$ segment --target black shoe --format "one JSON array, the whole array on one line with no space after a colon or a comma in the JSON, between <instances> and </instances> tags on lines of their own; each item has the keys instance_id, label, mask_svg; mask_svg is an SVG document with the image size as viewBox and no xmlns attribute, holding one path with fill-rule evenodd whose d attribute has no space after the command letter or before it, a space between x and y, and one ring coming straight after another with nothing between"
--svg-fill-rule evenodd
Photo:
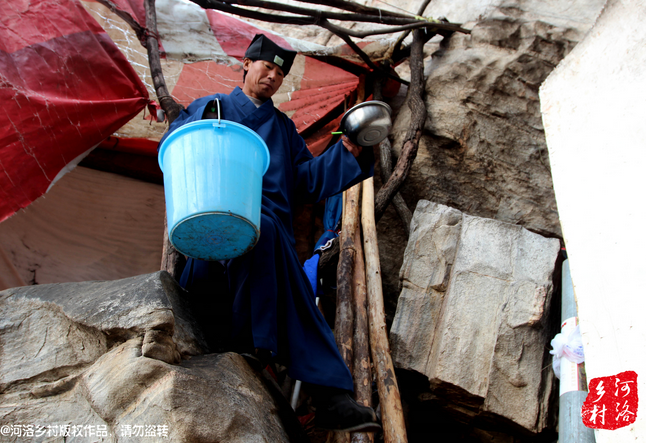
<instances>
[{"instance_id":1,"label":"black shoe","mask_svg":"<svg viewBox=\"0 0 646 443\"><path fill-rule=\"evenodd\" d=\"M240 354L246 361L250 365L252 369L258 372L262 372L271 362L271 351L263 349L256 349L253 353L249 352L241 352Z\"/></svg>"},{"instance_id":2,"label":"black shoe","mask_svg":"<svg viewBox=\"0 0 646 443\"><path fill-rule=\"evenodd\" d=\"M352 432L373 432L380 431L382 428L373 409L359 404L353 399L348 391L342 391L339 393L333 394L316 406L315 422L315 426L322 429L329 430Z\"/></svg>"}]
</instances>

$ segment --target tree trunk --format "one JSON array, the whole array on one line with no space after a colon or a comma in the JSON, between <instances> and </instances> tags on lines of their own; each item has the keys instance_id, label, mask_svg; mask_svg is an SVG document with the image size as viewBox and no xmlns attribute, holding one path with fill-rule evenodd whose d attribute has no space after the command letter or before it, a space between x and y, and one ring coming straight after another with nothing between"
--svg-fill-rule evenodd
<instances>
[{"instance_id":1,"label":"tree trunk","mask_svg":"<svg viewBox=\"0 0 646 443\"><path fill-rule=\"evenodd\" d=\"M379 145L379 158L382 183L387 183L392 173L392 147L388 136ZM398 192L393 195L393 204L403 224L407 237L410 235L410 225L412 218L412 213L400 193ZM384 76L374 81L373 90L374 100L383 100L382 89L383 85L386 80ZM383 63L385 69L390 69L390 63Z\"/></svg>"},{"instance_id":2,"label":"tree trunk","mask_svg":"<svg viewBox=\"0 0 646 443\"><path fill-rule=\"evenodd\" d=\"M380 143L380 156L381 174L382 182L386 183L392 174L392 165L391 154L392 156L391 144L388 138L387 138ZM392 202L401 220L408 237L410 234L410 224L412 220L412 213L400 193L398 192L394 194Z\"/></svg>"},{"instance_id":3,"label":"tree trunk","mask_svg":"<svg viewBox=\"0 0 646 443\"><path fill-rule=\"evenodd\" d=\"M158 44L155 4L155 0L145 0L146 24L145 40L153 84L158 100L170 123L175 120L183 108L170 95L166 85L162 70ZM172 277L178 280L184 267L185 259L171 244L168 235L168 230L166 218L164 213L164 232L162 252L161 270L164 270L170 273Z\"/></svg>"},{"instance_id":4,"label":"tree trunk","mask_svg":"<svg viewBox=\"0 0 646 443\"><path fill-rule=\"evenodd\" d=\"M411 122L402 147L402 152L391 176L378 192L375 203L375 220L378 221L383 215L387 206L402 185L408 173L417 154L418 146L427 116L427 111L422 96L424 90L423 86L423 50L424 40L423 31L415 30L413 34L413 43L411 49L410 67L411 71L411 83L408 93L407 102L411 112Z\"/></svg>"},{"instance_id":5,"label":"tree trunk","mask_svg":"<svg viewBox=\"0 0 646 443\"><path fill-rule=\"evenodd\" d=\"M156 19L155 0L145 0L144 4L146 13L146 45L153 84L157 98L168 119L170 124L176 119L183 108L183 106L179 104L171 97L166 85L161 65Z\"/></svg>"}]
</instances>

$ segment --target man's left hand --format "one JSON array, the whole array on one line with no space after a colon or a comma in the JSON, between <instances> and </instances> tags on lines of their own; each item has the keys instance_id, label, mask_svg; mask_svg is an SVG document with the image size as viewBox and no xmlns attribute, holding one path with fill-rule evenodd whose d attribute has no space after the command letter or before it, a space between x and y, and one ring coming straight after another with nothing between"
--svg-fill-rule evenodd
<instances>
[{"instance_id":1,"label":"man's left hand","mask_svg":"<svg viewBox=\"0 0 646 443\"><path fill-rule=\"evenodd\" d=\"M358 145L357 145L352 142L344 135L342 137L342 142L345 148L356 158L359 156L362 150L362 146Z\"/></svg>"}]
</instances>

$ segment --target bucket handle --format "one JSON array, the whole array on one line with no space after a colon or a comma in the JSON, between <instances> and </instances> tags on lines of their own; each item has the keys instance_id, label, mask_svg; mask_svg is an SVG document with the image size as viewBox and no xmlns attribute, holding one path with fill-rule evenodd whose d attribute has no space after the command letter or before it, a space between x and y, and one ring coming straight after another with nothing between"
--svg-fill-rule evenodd
<instances>
[{"instance_id":1,"label":"bucket handle","mask_svg":"<svg viewBox=\"0 0 646 443\"><path fill-rule=\"evenodd\" d=\"M216 98L217 107L218 121L218 125L220 125L221 114L220 111L220 106L219 99Z\"/></svg>"}]
</instances>

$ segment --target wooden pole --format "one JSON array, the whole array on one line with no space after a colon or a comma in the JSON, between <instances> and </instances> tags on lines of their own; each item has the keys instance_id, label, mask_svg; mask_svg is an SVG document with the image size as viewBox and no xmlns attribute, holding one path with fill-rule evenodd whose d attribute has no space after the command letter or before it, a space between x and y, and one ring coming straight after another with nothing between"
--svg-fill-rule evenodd
<instances>
[{"instance_id":1,"label":"wooden pole","mask_svg":"<svg viewBox=\"0 0 646 443\"><path fill-rule=\"evenodd\" d=\"M157 98L169 121L170 124L178 117L184 106L179 104L171 97L166 84L161 65L161 57L159 51L159 46L157 28L155 4L155 0L145 0L144 4L146 16L146 45L153 84Z\"/></svg>"},{"instance_id":2,"label":"wooden pole","mask_svg":"<svg viewBox=\"0 0 646 443\"><path fill-rule=\"evenodd\" d=\"M170 242L168 235L167 220L165 212L164 215L164 230L162 252L162 257L160 269L166 271L177 281L179 281L186 263L186 258L175 249Z\"/></svg>"},{"instance_id":3,"label":"wooden pole","mask_svg":"<svg viewBox=\"0 0 646 443\"><path fill-rule=\"evenodd\" d=\"M352 351L353 328L354 320L352 305L352 295L353 271L356 254L356 247L354 243L355 233L358 229L359 223L359 197L360 185L356 185L344 192L344 198L342 222L342 228L340 236L340 255L337 270L337 306L335 324L335 337L339 350L344 361L351 371L353 362Z\"/></svg>"},{"instance_id":4,"label":"wooden pole","mask_svg":"<svg viewBox=\"0 0 646 443\"><path fill-rule=\"evenodd\" d=\"M353 375L356 401L365 406L371 406L372 388L372 380L370 362L370 349L368 328L367 295L365 269L363 257L363 248L361 242L361 234L358 228L355 235L356 256L354 274L354 303L355 311L353 349ZM374 433L358 432L352 434L351 439L352 443L374 443Z\"/></svg>"},{"instance_id":5,"label":"wooden pole","mask_svg":"<svg viewBox=\"0 0 646 443\"><path fill-rule=\"evenodd\" d=\"M159 49L155 5L155 0L145 0L144 5L146 16L146 21L145 40L153 84L157 98L169 121L171 123L175 120L183 108L170 95L163 74ZM185 263L185 259L172 245L169 240L166 218L164 215L164 234L162 250L162 258L160 268L168 272L178 281Z\"/></svg>"},{"instance_id":6,"label":"wooden pole","mask_svg":"<svg viewBox=\"0 0 646 443\"><path fill-rule=\"evenodd\" d=\"M385 443L407 443L407 437L399 391L390 352L386 329L385 314L383 300L381 276L374 211L374 189L373 178L364 180L362 210L362 221L366 267L371 354L377 377L377 384L382 414L382 421Z\"/></svg>"},{"instance_id":7,"label":"wooden pole","mask_svg":"<svg viewBox=\"0 0 646 443\"><path fill-rule=\"evenodd\" d=\"M335 323L335 338L341 356L352 373L353 370L353 331L354 327L353 298L353 277L356 254L355 235L359 228L359 199L360 185L356 185L343 193L343 204L342 227L340 238L340 252L337 270L337 305ZM350 443L350 432L329 432L328 443Z\"/></svg>"}]
</instances>

